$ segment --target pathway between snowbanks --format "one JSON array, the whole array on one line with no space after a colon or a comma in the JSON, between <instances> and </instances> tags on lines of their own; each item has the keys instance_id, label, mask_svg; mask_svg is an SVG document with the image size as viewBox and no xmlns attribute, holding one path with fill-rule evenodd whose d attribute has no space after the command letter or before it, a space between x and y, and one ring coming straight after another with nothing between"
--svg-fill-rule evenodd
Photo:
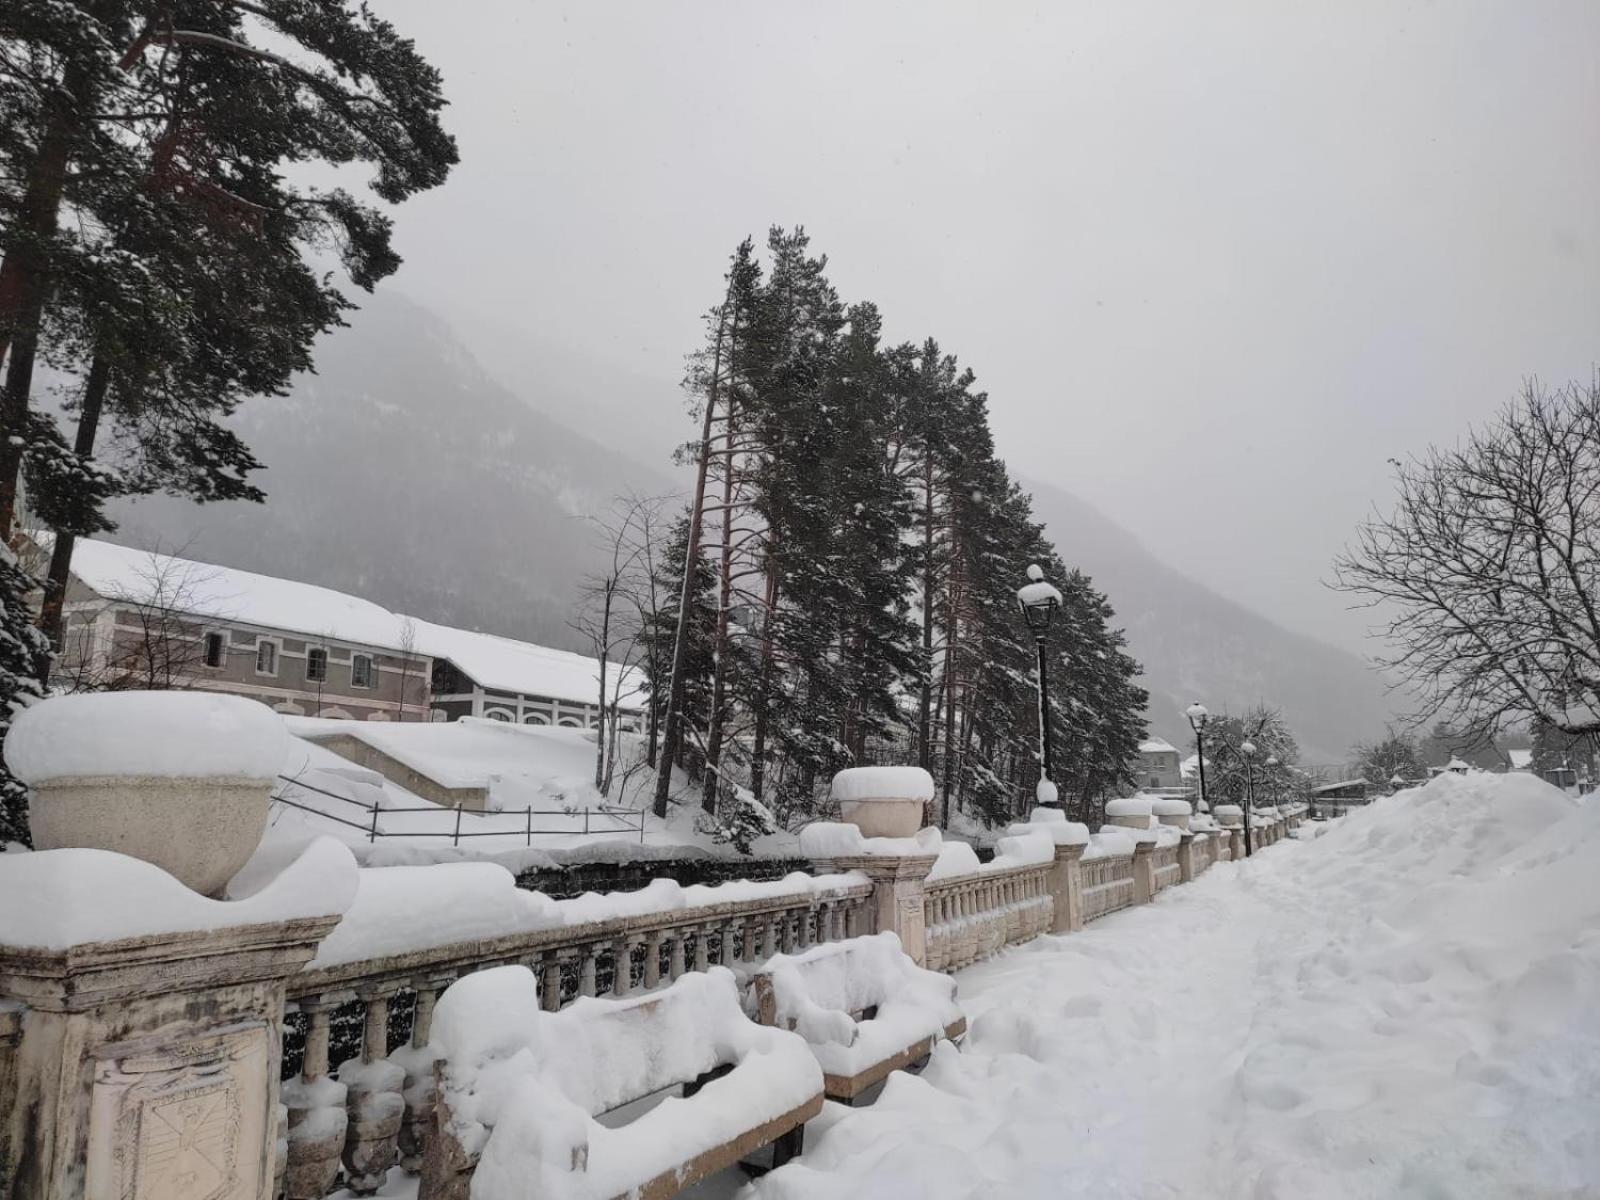
<instances>
[{"instance_id":1,"label":"pathway between snowbanks","mask_svg":"<svg viewBox=\"0 0 1600 1200\"><path fill-rule=\"evenodd\" d=\"M1600 803L1581 808L1531 777L1447 777L1351 814L1315 842L1286 841L1242 865L1220 864L1196 882L1067 938L1047 938L961 973L961 997L974 1021L963 1051L943 1046L921 1078L898 1073L872 1108L830 1108L809 1130L804 1158L743 1190L745 1200L841 1200L845 1198L1140 1197L1276 1200L1600 1196Z\"/></svg>"}]
</instances>

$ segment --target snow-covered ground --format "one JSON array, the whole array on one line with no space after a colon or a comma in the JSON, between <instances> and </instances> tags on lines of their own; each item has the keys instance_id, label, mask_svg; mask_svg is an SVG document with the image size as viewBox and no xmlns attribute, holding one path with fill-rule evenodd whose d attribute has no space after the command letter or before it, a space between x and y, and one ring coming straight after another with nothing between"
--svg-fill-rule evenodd
<instances>
[{"instance_id":1,"label":"snow-covered ground","mask_svg":"<svg viewBox=\"0 0 1600 1200\"><path fill-rule=\"evenodd\" d=\"M283 719L292 737L275 793L283 802L273 804L267 842L297 844L319 834L343 839L369 865L392 865L475 857L504 857L518 865L549 865L543 854L572 862L572 854L637 858L687 847L714 848L714 839L698 826L699 800L677 805L663 822L648 812L655 773L638 765L631 772L619 766L611 793L605 796L594 786L595 732L570 728L516 725L474 718L448 723L381 723L290 717ZM444 786L488 788L490 812L462 814L458 842L455 810L437 805L308 739L339 734L354 736ZM756 841L757 854L794 855L798 843L786 832ZM643 753L640 738L624 734L624 759L636 763ZM378 806L376 839L369 838L372 805Z\"/></svg>"},{"instance_id":2,"label":"snow-covered ground","mask_svg":"<svg viewBox=\"0 0 1600 1200\"><path fill-rule=\"evenodd\" d=\"M744 1200L841 1200L852 1197L1214 1197L1286 1200L1600 1195L1600 804L1580 808L1530 776L1443 778L1353 813L1316 840L1286 840L1242 865L1217 865L1200 880L1066 938L1045 938L958 975L972 1030L962 1050L944 1045L921 1077L898 1073L871 1108L831 1106L809 1130L803 1159L745 1188ZM729 1196L739 1185L723 1178L701 1193Z\"/></svg>"}]
</instances>

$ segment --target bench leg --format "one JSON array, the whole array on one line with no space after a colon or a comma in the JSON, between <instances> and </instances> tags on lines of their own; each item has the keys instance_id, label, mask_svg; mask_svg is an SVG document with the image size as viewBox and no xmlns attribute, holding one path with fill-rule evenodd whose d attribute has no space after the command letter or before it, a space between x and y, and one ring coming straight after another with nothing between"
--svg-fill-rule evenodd
<instances>
[{"instance_id":1,"label":"bench leg","mask_svg":"<svg viewBox=\"0 0 1600 1200\"><path fill-rule=\"evenodd\" d=\"M805 1127L803 1123L776 1139L773 1144L773 1156L772 1165L774 1169L783 1166L802 1152Z\"/></svg>"}]
</instances>

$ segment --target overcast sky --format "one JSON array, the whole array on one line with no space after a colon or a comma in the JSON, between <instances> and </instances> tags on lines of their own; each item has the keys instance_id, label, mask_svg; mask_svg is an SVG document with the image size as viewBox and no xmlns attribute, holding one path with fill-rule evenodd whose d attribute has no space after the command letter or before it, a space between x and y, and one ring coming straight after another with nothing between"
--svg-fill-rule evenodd
<instances>
[{"instance_id":1,"label":"overcast sky","mask_svg":"<svg viewBox=\"0 0 1600 1200\"><path fill-rule=\"evenodd\" d=\"M1533 374L1553 382L1592 376L1600 343L1600 3L1101 3L541 3L534 0L384 0L380 5L444 72L463 162L446 186L400 210L401 290L434 306L472 343L518 330L660 380L666 406L734 243L775 223L807 225L844 298L877 300L891 340L933 335L975 369L989 393L1000 449L1016 471L1058 483L1101 507L1172 564L1289 625L1355 647L1365 622L1319 584L1355 522L1389 491L1387 461L1487 416Z\"/></svg>"}]
</instances>

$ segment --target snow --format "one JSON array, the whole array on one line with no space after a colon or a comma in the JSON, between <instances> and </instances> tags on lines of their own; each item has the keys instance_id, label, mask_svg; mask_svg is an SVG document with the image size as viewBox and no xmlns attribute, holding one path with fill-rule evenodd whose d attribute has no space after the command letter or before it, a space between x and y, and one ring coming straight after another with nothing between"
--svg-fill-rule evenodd
<instances>
[{"instance_id":1,"label":"snow","mask_svg":"<svg viewBox=\"0 0 1600 1200\"><path fill-rule=\"evenodd\" d=\"M944 879L974 874L982 869L982 865L972 845L961 841L949 841L941 846L937 860L926 878L926 882L931 883Z\"/></svg>"},{"instance_id":2,"label":"snow","mask_svg":"<svg viewBox=\"0 0 1600 1200\"><path fill-rule=\"evenodd\" d=\"M358 871L348 849L332 839L318 839L257 890L223 902L199 895L153 864L108 851L89 849L62 849L5 855L0 870L0 945L56 950L79 944L188 931L202 931L339 914L349 908L355 895Z\"/></svg>"},{"instance_id":3,"label":"snow","mask_svg":"<svg viewBox=\"0 0 1600 1200\"><path fill-rule=\"evenodd\" d=\"M72 777L116 776L219 777L271 780L282 766L288 742L281 720L262 704L241 697L195 692L133 692L86 693L51 697L32 706L15 719L5 740L5 762L17 777L31 784Z\"/></svg>"},{"instance_id":4,"label":"snow","mask_svg":"<svg viewBox=\"0 0 1600 1200\"><path fill-rule=\"evenodd\" d=\"M814 822L802 829L800 836L800 853L807 858L824 860L853 856L914 856L937 855L941 852L942 838L938 828L924 828L911 838L864 837L857 825L838 822Z\"/></svg>"},{"instance_id":5,"label":"snow","mask_svg":"<svg viewBox=\"0 0 1600 1200\"><path fill-rule=\"evenodd\" d=\"M1056 808L1035 808L1030 814L1028 822L1011 825L1007 830L1008 834L1017 835L1041 830L1049 835L1055 845L1087 845L1090 835L1087 826L1080 823L1068 821L1064 811Z\"/></svg>"},{"instance_id":6,"label":"snow","mask_svg":"<svg viewBox=\"0 0 1600 1200\"><path fill-rule=\"evenodd\" d=\"M1059 804L1059 790L1053 781L1042 777L1036 784L1035 793L1035 801L1038 806L1053 806Z\"/></svg>"},{"instance_id":7,"label":"snow","mask_svg":"<svg viewBox=\"0 0 1600 1200\"><path fill-rule=\"evenodd\" d=\"M792 1029L806 1039L825 1073L852 1076L926 1038L935 1038L964 1015L955 1001L956 981L945 975L920 968L906 955L896 934L887 932L816 947L798 955L775 955L762 969L771 979L777 1026ZM873 1019L857 1022L851 1015L876 1007ZM745 1004L754 1006L753 988Z\"/></svg>"},{"instance_id":8,"label":"snow","mask_svg":"<svg viewBox=\"0 0 1600 1200\"><path fill-rule=\"evenodd\" d=\"M502 865L484 862L459 862L417 866L361 868L354 899L341 922L321 944L310 968L328 967L474 941L507 937L543 929L740 902L810 895L823 896L869 881L857 873L813 876L794 872L781 880L762 882L742 881L684 887L669 879L658 879L637 892L590 893L562 902L516 887L515 876Z\"/></svg>"},{"instance_id":9,"label":"snow","mask_svg":"<svg viewBox=\"0 0 1600 1200\"><path fill-rule=\"evenodd\" d=\"M517 1200L530 1195L560 1196L565 1200L595 1200L620 1194L821 1094L821 1071L803 1039L788 1031L756 1025L744 1016L734 975L724 967L686 975L665 990L626 1000L581 999L556 1014L539 1011L537 978L524 967L499 967L468 975L444 993L435 1012L432 1044L447 1060L443 1090L455 1131L465 1147L483 1146L471 1191L475 1200ZM692 1098L671 1097L622 1128L607 1128L594 1117L675 1083L687 1082L724 1063L734 1063L732 1072L709 1082Z\"/></svg>"},{"instance_id":10,"label":"snow","mask_svg":"<svg viewBox=\"0 0 1600 1200\"><path fill-rule=\"evenodd\" d=\"M1178 753L1177 748L1160 738L1152 738L1140 743L1139 751L1146 754L1167 753Z\"/></svg>"},{"instance_id":11,"label":"snow","mask_svg":"<svg viewBox=\"0 0 1600 1200\"><path fill-rule=\"evenodd\" d=\"M1108 817L1149 817L1153 811L1153 798L1141 794L1136 796L1113 799L1105 804L1105 812Z\"/></svg>"},{"instance_id":12,"label":"snow","mask_svg":"<svg viewBox=\"0 0 1600 1200\"><path fill-rule=\"evenodd\" d=\"M1022 605L1029 607L1053 601L1058 605L1062 603L1062 594L1055 586L1045 581L1034 581L1017 588L1017 598Z\"/></svg>"},{"instance_id":13,"label":"snow","mask_svg":"<svg viewBox=\"0 0 1600 1200\"><path fill-rule=\"evenodd\" d=\"M1192 809L1189 802L1180 798L1164 797L1156 797L1152 803L1152 811L1157 816L1188 816L1192 814Z\"/></svg>"},{"instance_id":14,"label":"snow","mask_svg":"<svg viewBox=\"0 0 1600 1200\"><path fill-rule=\"evenodd\" d=\"M842 802L856 802L875 799L912 799L926 802L933 799L935 792L933 779L928 771L917 767L872 766L848 768L835 773L832 782L832 798Z\"/></svg>"},{"instance_id":15,"label":"snow","mask_svg":"<svg viewBox=\"0 0 1600 1200\"><path fill-rule=\"evenodd\" d=\"M1139 831L1117 826L1103 826L1101 830L1090 837L1083 857L1084 861L1107 857L1125 857L1134 854Z\"/></svg>"},{"instance_id":16,"label":"snow","mask_svg":"<svg viewBox=\"0 0 1600 1200\"><path fill-rule=\"evenodd\" d=\"M347 841L364 865L422 865L429 862L489 858L516 869L585 861L621 861L714 854L729 856L694 824L699 805L675 805L664 822L647 812L654 773L640 770L626 777L625 766L643 751L643 739L625 733L621 739L624 768L608 797L593 786L595 733L571 728L515 725L471 718L449 723L358 722L284 716L292 735L275 795L294 803L273 805L268 841L297 843L322 833ZM456 814L307 739L336 734L357 738L432 778L488 787L487 813L462 813L460 845L452 844ZM763 856L792 857L798 848L795 835L782 831L756 839L752 851ZM369 843L372 804L379 805L378 840ZM525 809L534 809L530 840ZM600 806L621 811L606 816Z\"/></svg>"},{"instance_id":17,"label":"snow","mask_svg":"<svg viewBox=\"0 0 1600 1200\"><path fill-rule=\"evenodd\" d=\"M85 585L107 600L149 605L215 619L391 651L448 659L483 688L592 705L599 695L599 671L591 657L493 635L448 627L394 613L370 601L315 585L129 548L94 539L79 539L75 545L72 571ZM624 680L619 702L627 710L642 704L636 671ZM610 663L607 677L609 698L622 668Z\"/></svg>"},{"instance_id":18,"label":"snow","mask_svg":"<svg viewBox=\"0 0 1600 1200\"><path fill-rule=\"evenodd\" d=\"M1053 863L1055 856L1055 842L1050 833L1044 830L1030 830L1024 833L1000 837L996 844L996 855L986 867L992 871L1016 867Z\"/></svg>"},{"instance_id":19,"label":"snow","mask_svg":"<svg viewBox=\"0 0 1600 1200\"><path fill-rule=\"evenodd\" d=\"M448 659L480 686L495 691L551 698L592 705L598 701L600 680L596 658L494 635L453 628L421 620L413 620L416 651L430 657ZM608 704L622 679L618 701L623 710L636 710L644 704L642 672L612 662L607 669L607 699Z\"/></svg>"},{"instance_id":20,"label":"snow","mask_svg":"<svg viewBox=\"0 0 1600 1200\"><path fill-rule=\"evenodd\" d=\"M1235 805L1219 805L1214 808L1213 816L1219 820L1232 821L1238 819L1242 819L1243 813L1242 807Z\"/></svg>"},{"instance_id":21,"label":"snow","mask_svg":"<svg viewBox=\"0 0 1600 1200\"><path fill-rule=\"evenodd\" d=\"M749 1200L858 1200L885 1195L931 1200L1183 1197L1187 1200L1354 1200L1600 1196L1600 1142L1595 1121L1600 1065L1600 803L1579 807L1534 777L1479 775L1443 778L1341 817L1313 842L1287 839L1244 862L1215 864L1193 884L1164 891L1156 903L1115 913L1070 936L1042 938L960 972L961 996L971 1029L959 1052L942 1044L921 1076L897 1073L869 1109L830 1107L808 1130L803 1158L750 1186Z\"/></svg>"}]
</instances>

